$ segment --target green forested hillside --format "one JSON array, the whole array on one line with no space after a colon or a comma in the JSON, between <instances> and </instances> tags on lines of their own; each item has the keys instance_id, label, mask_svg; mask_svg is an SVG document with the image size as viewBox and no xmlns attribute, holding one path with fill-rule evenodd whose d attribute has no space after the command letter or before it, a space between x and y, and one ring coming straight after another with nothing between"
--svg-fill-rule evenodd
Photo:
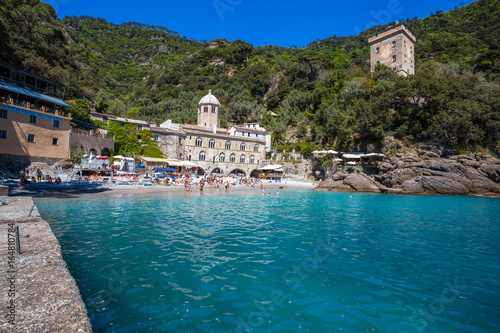
<instances>
[{"instance_id":1,"label":"green forested hillside","mask_svg":"<svg viewBox=\"0 0 500 333\"><path fill-rule=\"evenodd\" d=\"M83 17L68 17L58 21L52 8L37 0L6 0L0 12L0 58L66 84L74 98L86 97L99 111L158 122L168 119L182 123L196 121L196 103L211 88L223 105L224 123L259 120L271 131L275 145L284 145L290 142L306 151L313 145L346 150L371 144L378 146L387 134L407 141L430 140L465 149L487 147L498 152L500 127L500 45L499 0L481 0L445 13L437 12L424 19L408 19L404 22L416 35L416 75L409 77L398 77L391 69L380 67L370 74L368 37L388 27L376 26L355 36L330 38L313 41L305 48L287 48L275 46L254 47L240 39L232 42L222 39L207 42L190 40L166 28L132 22L116 25L99 18ZM267 115L272 110L278 117Z\"/></svg>"}]
</instances>

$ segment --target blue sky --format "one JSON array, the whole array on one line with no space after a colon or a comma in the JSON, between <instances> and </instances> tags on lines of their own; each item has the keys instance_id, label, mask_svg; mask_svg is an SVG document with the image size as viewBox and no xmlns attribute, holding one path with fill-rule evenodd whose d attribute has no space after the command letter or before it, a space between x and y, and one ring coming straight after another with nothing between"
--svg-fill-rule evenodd
<instances>
[{"instance_id":1,"label":"blue sky","mask_svg":"<svg viewBox=\"0 0 500 333\"><path fill-rule=\"evenodd\" d=\"M117 23L132 21L154 25L161 25L177 32L182 36L199 40L211 40L215 38L224 38L230 40L241 39L256 46L267 45L276 45L288 47L294 45L301 47L317 39L322 39L333 35L346 36L354 35L378 23L383 24L396 20L416 17L423 18L439 10L446 11L474 1L468 0L392 0L374 1L364 0L350 1L328 0L290 1L272 0L193 0L181 1L159 0L48 0L61 19L68 15L84 15L103 18L110 22Z\"/></svg>"}]
</instances>

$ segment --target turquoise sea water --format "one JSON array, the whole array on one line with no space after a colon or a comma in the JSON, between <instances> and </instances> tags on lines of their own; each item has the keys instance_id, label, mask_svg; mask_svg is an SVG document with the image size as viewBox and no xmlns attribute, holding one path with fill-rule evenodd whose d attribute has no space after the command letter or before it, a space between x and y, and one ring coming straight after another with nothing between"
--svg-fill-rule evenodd
<instances>
[{"instance_id":1,"label":"turquoise sea water","mask_svg":"<svg viewBox=\"0 0 500 333\"><path fill-rule=\"evenodd\" d=\"M301 191L285 191L279 196L262 196L256 195L228 195L184 198L36 199L42 217L49 222L61 245L64 258L79 287L95 332L438 332L500 332L500 200L492 198L432 196L409 196Z\"/></svg>"}]
</instances>

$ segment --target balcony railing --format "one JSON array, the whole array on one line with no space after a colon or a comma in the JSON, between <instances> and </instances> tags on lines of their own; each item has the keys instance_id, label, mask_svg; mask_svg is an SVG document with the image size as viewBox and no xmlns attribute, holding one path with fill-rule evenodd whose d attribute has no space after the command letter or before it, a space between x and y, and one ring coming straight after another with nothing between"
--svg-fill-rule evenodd
<instances>
[{"instance_id":1,"label":"balcony railing","mask_svg":"<svg viewBox=\"0 0 500 333\"><path fill-rule=\"evenodd\" d=\"M38 107L37 106L36 104L25 101L15 100L12 98L0 98L0 102L4 103L5 104L31 110L47 113L55 115L67 117L71 118L71 113L68 111L63 110L58 108L51 108L46 106L42 106Z\"/></svg>"},{"instance_id":2,"label":"balcony railing","mask_svg":"<svg viewBox=\"0 0 500 333\"><path fill-rule=\"evenodd\" d=\"M101 138L110 140L114 140L114 136L109 134L106 134L102 132L95 130L87 130L75 128L71 128L71 129L70 133L75 134L90 136L98 138Z\"/></svg>"}]
</instances>

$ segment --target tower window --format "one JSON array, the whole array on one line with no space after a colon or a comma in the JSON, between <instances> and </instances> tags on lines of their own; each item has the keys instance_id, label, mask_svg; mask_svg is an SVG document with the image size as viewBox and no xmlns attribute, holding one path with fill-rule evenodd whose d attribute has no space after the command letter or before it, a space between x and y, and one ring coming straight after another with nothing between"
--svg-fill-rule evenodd
<instances>
[{"instance_id":1,"label":"tower window","mask_svg":"<svg viewBox=\"0 0 500 333\"><path fill-rule=\"evenodd\" d=\"M375 62L378 64L380 64L380 61Z\"/></svg>"},{"instance_id":2,"label":"tower window","mask_svg":"<svg viewBox=\"0 0 500 333\"><path fill-rule=\"evenodd\" d=\"M380 48L378 47L377 46L376 51L377 54L380 53Z\"/></svg>"},{"instance_id":3,"label":"tower window","mask_svg":"<svg viewBox=\"0 0 500 333\"><path fill-rule=\"evenodd\" d=\"M392 61L395 62L396 62L396 55L393 55L392 57Z\"/></svg>"},{"instance_id":4,"label":"tower window","mask_svg":"<svg viewBox=\"0 0 500 333\"><path fill-rule=\"evenodd\" d=\"M396 47L396 41L392 41L392 47Z\"/></svg>"},{"instance_id":5,"label":"tower window","mask_svg":"<svg viewBox=\"0 0 500 333\"><path fill-rule=\"evenodd\" d=\"M216 113L216 107L214 106L212 106L212 113Z\"/></svg>"},{"instance_id":6,"label":"tower window","mask_svg":"<svg viewBox=\"0 0 500 333\"><path fill-rule=\"evenodd\" d=\"M204 112L208 112L208 106L205 106L204 108Z\"/></svg>"}]
</instances>

